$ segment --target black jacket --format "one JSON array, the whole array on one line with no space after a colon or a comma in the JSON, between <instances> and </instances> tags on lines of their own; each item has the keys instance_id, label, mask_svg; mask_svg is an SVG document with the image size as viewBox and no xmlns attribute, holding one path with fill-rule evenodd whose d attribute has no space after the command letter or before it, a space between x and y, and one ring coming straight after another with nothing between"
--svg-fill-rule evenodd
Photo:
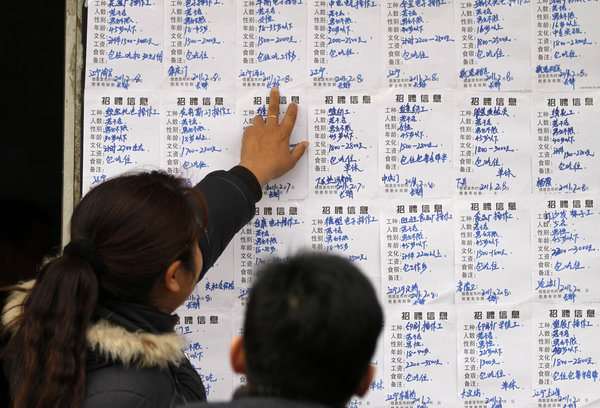
<instances>
[{"instance_id":1,"label":"black jacket","mask_svg":"<svg viewBox=\"0 0 600 408\"><path fill-rule=\"evenodd\" d=\"M167 408L182 403L206 400L205 389L199 376L183 352L184 340L172 330L178 319L176 315L167 315L151 307L120 302L100 302L95 310L92 323L88 330L88 356L86 372L86 393L83 408ZM203 192L209 209L209 222L206 233L201 238L199 242L204 264L200 277L212 266L233 237L254 216L255 204L261 197L260 185L251 172L242 167L237 166L229 171L217 171L206 176L196 187ZM22 304L27 292L13 292L2 316L2 323L8 327L18 316L20 309L12 306ZM35 282L31 281L23 285L31 287ZM0 378L0 391L2 391L2 382L7 379ZM9 363L5 362L5 371Z\"/></svg>"}]
</instances>

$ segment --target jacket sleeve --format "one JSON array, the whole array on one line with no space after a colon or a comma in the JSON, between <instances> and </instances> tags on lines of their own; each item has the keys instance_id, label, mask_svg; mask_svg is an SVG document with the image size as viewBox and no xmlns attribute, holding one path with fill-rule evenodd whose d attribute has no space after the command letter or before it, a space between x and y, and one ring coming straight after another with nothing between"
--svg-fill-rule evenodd
<instances>
[{"instance_id":1,"label":"jacket sleeve","mask_svg":"<svg viewBox=\"0 0 600 408\"><path fill-rule=\"evenodd\" d=\"M255 204L262 196L262 191L259 183L254 175L247 169L241 166L236 166L228 171L216 171L209 174L194 187L202 192L208 205L209 219L206 233L199 238L199 245L203 258L203 266L200 276L201 280L209 268L213 265L237 232L247 223L251 220L255 212Z\"/></svg>"}]
</instances>

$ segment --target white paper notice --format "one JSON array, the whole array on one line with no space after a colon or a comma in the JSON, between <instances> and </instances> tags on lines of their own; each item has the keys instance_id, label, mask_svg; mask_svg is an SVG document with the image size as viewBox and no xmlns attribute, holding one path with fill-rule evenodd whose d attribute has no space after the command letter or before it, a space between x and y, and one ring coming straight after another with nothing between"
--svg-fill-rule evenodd
<instances>
[{"instance_id":1,"label":"white paper notice","mask_svg":"<svg viewBox=\"0 0 600 408\"><path fill-rule=\"evenodd\" d=\"M441 127L439 123L451 123L453 119L452 113L454 101L446 91L416 91L406 92L394 89L386 93L379 109L379 177L380 193L387 197L428 197L451 196L456 182L452 177L453 133L445 127Z\"/></svg>"},{"instance_id":2,"label":"white paper notice","mask_svg":"<svg viewBox=\"0 0 600 408\"><path fill-rule=\"evenodd\" d=\"M308 38L313 39L309 44L308 51L309 75L313 87L318 88L322 87L338 89L361 89L374 87L380 83L383 72L379 67L381 41L380 26L380 18L381 6L379 1L370 0L352 1L328 1L321 0L310 2L309 7Z\"/></svg>"},{"instance_id":3,"label":"white paper notice","mask_svg":"<svg viewBox=\"0 0 600 408\"><path fill-rule=\"evenodd\" d=\"M88 38L85 75L87 89L95 87L133 89L155 89L163 82L164 43L163 38L163 9L162 2L115 0L117 1L90 1L88 13Z\"/></svg>"},{"instance_id":4,"label":"white paper notice","mask_svg":"<svg viewBox=\"0 0 600 408\"><path fill-rule=\"evenodd\" d=\"M456 261L455 265L456 281L456 303L481 303L504 304L526 301L533 296L525 274L528 265L530 249L528 244L520 238L528 235L530 227L528 203L509 199L503 200L466 200L456 201L456 218L460 221L455 224L455 241Z\"/></svg>"},{"instance_id":5,"label":"white paper notice","mask_svg":"<svg viewBox=\"0 0 600 408\"><path fill-rule=\"evenodd\" d=\"M375 239L363 239L367 237L376 238L379 234L380 222L378 204L374 201L355 201L346 204L342 202L318 200L313 202L307 212L307 216L310 221L309 228L309 248L313 250L332 252L355 262L358 267L373 280L375 289L379 289L380 275L380 254L379 241Z\"/></svg>"},{"instance_id":6,"label":"white paper notice","mask_svg":"<svg viewBox=\"0 0 600 408\"><path fill-rule=\"evenodd\" d=\"M531 171L530 160L532 148L532 141L522 136L529 134L529 98L519 93L497 95L486 93L466 93L457 93L457 106L458 142L454 146L454 173L459 194L511 194L527 193L531 192Z\"/></svg>"},{"instance_id":7,"label":"white paper notice","mask_svg":"<svg viewBox=\"0 0 600 408\"><path fill-rule=\"evenodd\" d=\"M457 328L459 347L459 389L462 406L507 407L521 408L530 406L530 398L532 394L532 378L528 372L533 364L531 347L533 326L531 307L507 307L477 306L459 308Z\"/></svg>"},{"instance_id":8,"label":"white paper notice","mask_svg":"<svg viewBox=\"0 0 600 408\"><path fill-rule=\"evenodd\" d=\"M562 407L596 407L600 402L600 390L598 376L600 361L600 350L598 346L598 331L600 327L600 307L596 303L577 306L544 307L536 304L534 333L538 344L533 343L533 355L537 363L532 369L535 385L532 396L536 407L540 408L551 405Z\"/></svg>"},{"instance_id":9,"label":"white paper notice","mask_svg":"<svg viewBox=\"0 0 600 408\"><path fill-rule=\"evenodd\" d=\"M535 6L532 24L534 35L534 44L531 48L535 78L535 88L546 90L565 90L596 89L600 88L600 43L598 39L598 21L600 17L600 9L596 0L565 1L545 0L538 0L531 3Z\"/></svg>"},{"instance_id":10,"label":"white paper notice","mask_svg":"<svg viewBox=\"0 0 600 408\"><path fill-rule=\"evenodd\" d=\"M409 304L418 305L433 303L451 303L454 295L452 288L453 284L454 248L448 244L447 238L454 230L452 204L449 200L429 201L424 202L415 200L407 201L389 200L381 210L381 224L380 233L382 264L382 293L384 301L388 306Z\"/></svg>"},{"instance_id":11,"label":"white paper notice","mask_svg":"<svg viewBox=\"0 0 600 408\"><path fill-rule=\"evenodd\" d=\"M257 87L270 88L274 86L297 87L304 86L307 80L306 70L307 62L307 7L300 1L245 1L238 2L237 15L238 22L236 56L240 69L237 75L242 87L247 88L253 88Z\"/></svg>"},{"instance_id":12,"label":"white paper notice","mask_svg":"<svg viewBox=\"0 0 600 408\"><path fill-rule=\"evenodd\" d=\"M503 91L524 90L531 89L530 50L530 21L531 5L529 0L456 0L454 14L461 33L461 41L458 58L460 70L458 76L462 87L466 89L474 88L481 90L489 89Z\"/></svg>"},{"instance_id":13,"label":"white paper notice","mask_svg":"<svg viewBox=\"0 0 600 408\"><path fill-rule=\"evenodd\" d=\"M597 151L597 135L596 122L600 114L600 93L566 93L552 93L536 94L536 104L532 111L531 123L533 136L536 136L537 156L533 163L533 171L536 190L540 192L581 193L589 192L598 193L600 180L600 163L596 157Z\"/></svg>"},{"instance_id":14,"label":"white paper notice","mask_svg":"<svg viewBox=\"0 0 600 408\"><path fill-rule=\"evenodd\" d=\"M193 367L198 371L206 390L207 398L214 400L224 400L229 398L233 391L232 377L233 373L229 365L222 363L229 360L229 342L225 342L221 339L231 339L233 331L231 314L216 310L208 310L198 313L189 313L184 310L180 312L180 323L175 330L189 340L188 344L184 350Z\"/></svg>"},{"instance_id":15,"label":"white paper notice","mask_svg":"<svg viewBox=\"0 0 600 408\"><path fill-rule=\"evenodd\" d=\"M158 96L152 92L132 91L125 93L119 90L111 89L96 89L86 92L84 116L83 121L88 132L83 146L83 163L84 175L81 189L86 192L92 187L108 178L125 172L142 168L159 169L160 159L159 131L160 109L160 101Z\"/></svg>"},{"instance_id":16,"label":"white paper notice","mask_svg":"<svg viewBox=\"0 0 600 408\"><path fill-rule=\"evenodd\" d=\"M256 207L255 217L237 235L235 240L236 256L235 273L238 290L236 302L245 305L249 294L249 289L253 282L256 268L269 261L284 258L307 245L302 237L306 237L306 217L302 203L287 201L283 203L266 199Z\"/></svg>"},{"instance_id":17,"label":"white paper notice","mask_svg":"<svg viewBox=\"0 0 600 408\"><path fill-rule=\"evenodd\" d=\"M600 219L600 212L598 208L600 201L598 196L581 198L550 196L536 199L532 220L532 248L535 249L532 267L534 274L533 288L539 301L566 303L580 303L597 301L598 272L600 267L600 232L598 228Z\"/></svg>"},{"instance_id":18,"label":"white paper notice","mask_svg":"<svg viewBox=\"0 0 600 408\"><path fill-rule=\"evenodd\" d=\"M202 97L193 92L181 91L176 94L172 93L166 95L162 105L161 126L162 130L161 135L161 167L172 173L182 175L190 180L190 184L195 184L210 172L232 167L239 162L239 142L241 129L236 133L231 131L231 123L236 117L234 96L230 93L204 93Z\"/></svg>"},{"instance_id":19,"label":"white paper notice","mask_svg":"<svg viewBox=\"0 0 600 408\"><path fill-rule=\"evenodd\" d=\"M373 197L377 191L377 167L375 163L377 155L377 107L370 95L362 93L353 94L334 92L318 94L312 102L308 120L311 125L309 138L313 148L309 150L309 166L308 170L309 194L315 197L327 199L356 199Z\"/></svg>"},{"instance_id":20,"label":"white paper notice","mask_svg":"<svg viewBox=\"0 0 600 408\"><path fill-rule=\"evenodd\" d=\"M381 35L386 40L383 45L382 54L384 58L383 66L388 68L385 79L385 85L395 88L455 88L457 81L456 74L455 55L457 46L454 16L454 1L435 0L433 1L393 1L384 2L382 12L382 26L385 31Z\"/></svg>"},{"instance_id":21,"label":"white paper notice","mask_svg":"<svg viewBox=\"0 0 600 408\"><path fill-rule=\"evenodd\" d=\"M235 65L234 54L229 51L236 46L235 37L235 30L231 30L230 24L235 17L235 2L170 0L165 2L165 64L163 64L170 87L178 89L213 90L230 86L236 74L234 69Z\"/></svg>"},{"instance_id":22,"label":"white paper notice","mask_svg":"<svg viewBox=\"0 0 600 408\"><path fill-rule=\"evenodd\" d=\"M399 307L389 312L384 333L384 345L387 357L385 371L386 406L413 406L417 407L440 406L448 407L457 406L457 384L456 379L457 365L456 352L457 348L456 325L456 316L453 308L421 307L415 308Z\"/></svg>"}]
</instances>

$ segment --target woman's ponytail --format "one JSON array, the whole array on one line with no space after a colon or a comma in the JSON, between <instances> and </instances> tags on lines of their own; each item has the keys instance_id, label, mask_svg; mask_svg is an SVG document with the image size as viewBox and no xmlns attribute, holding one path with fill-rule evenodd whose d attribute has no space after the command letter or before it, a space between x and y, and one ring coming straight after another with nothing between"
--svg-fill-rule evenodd
<instances>
[{"instance_id":1,"label":"woman's ponytail","mask_svg":"<svg viewBox=\"0 0 600 408\"><path fill-rule=\"evenodd\" d=\"M98 296L98 283L95 271L101 264L93 246L87 241L75 241L65 248L65 254L48 263L41 269L38 279L23 304L23 313L16 330L12 336L6 350L11 363L11 391L14 408L39 408L54 407L77 408L81 406L85 393L85 373L87 349L86 333Z\"/></svg>"}]
</instances>

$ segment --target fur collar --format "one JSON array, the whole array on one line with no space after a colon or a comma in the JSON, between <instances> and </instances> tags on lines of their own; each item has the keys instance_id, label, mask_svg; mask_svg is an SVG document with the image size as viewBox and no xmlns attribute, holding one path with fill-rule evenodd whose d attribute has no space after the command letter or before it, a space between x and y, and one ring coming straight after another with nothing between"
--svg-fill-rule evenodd
<instances>
[{"instance_id":1,"label":"fur collar","mask_svg":"<svg viewBox=\"0 0 600 408\"><path fill-rule=\"evenodd\" d=\"M87 340L89 348L104 358L120 362L127 366L142 368L158 367L165 368L171 363L177 365L186 357L183 352L184 340L175 333L157 334L139 331L131 332L105 319L100 319L89 327L87 331ZM32 280L19 285L24 291L17 290L11 293L2 314L2 325L11 332L16 331L23 313L23 305L35 282Z\"/></svg>"}]
</instances>

